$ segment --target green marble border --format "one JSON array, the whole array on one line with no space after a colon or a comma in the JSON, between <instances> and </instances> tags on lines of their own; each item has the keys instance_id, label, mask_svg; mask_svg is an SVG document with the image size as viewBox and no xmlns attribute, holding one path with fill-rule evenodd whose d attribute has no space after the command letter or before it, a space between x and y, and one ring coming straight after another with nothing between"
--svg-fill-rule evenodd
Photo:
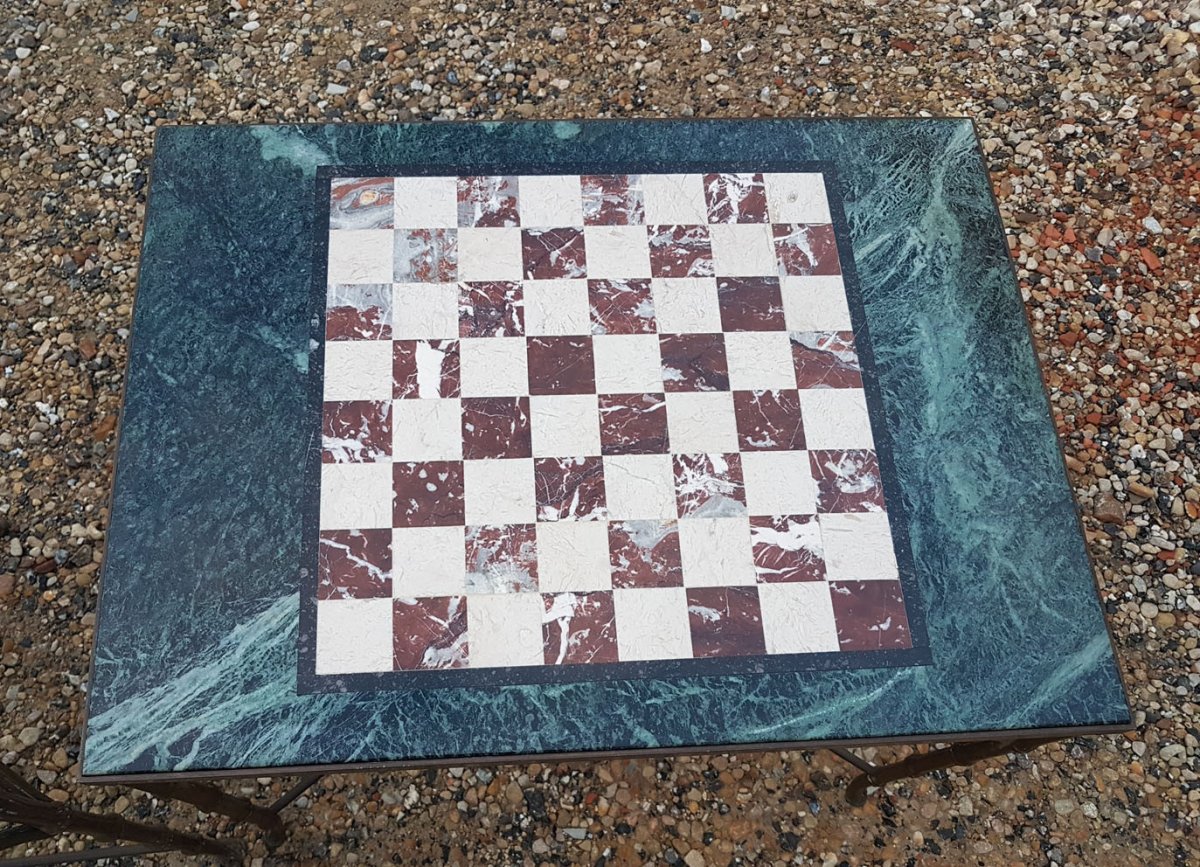
<instances>
[{"instance_id":1,"label":"green marble border","mask_svg":"<svg viewBox=\"0 0 1200 867\"><path fill-rule=\"evenodd\" d=\"M905 739L1031 729L1079 730L1124 727L1130 717L1062 463L1003 235L972 125L961 118L877 121L819 120L593 122L164 128L157 137L86 722L84 776L236 770L348 763L445 762L540 753L675 749L863 739ZM934 664L908 668L357 694L295 693L301 504L295 494L303 474L312 185L317 166L376 163L531 161L551 168L581 155L662 166L731 152L747 160L828 160L836 163L906 513Z\"/></svg>"}]
</instances>

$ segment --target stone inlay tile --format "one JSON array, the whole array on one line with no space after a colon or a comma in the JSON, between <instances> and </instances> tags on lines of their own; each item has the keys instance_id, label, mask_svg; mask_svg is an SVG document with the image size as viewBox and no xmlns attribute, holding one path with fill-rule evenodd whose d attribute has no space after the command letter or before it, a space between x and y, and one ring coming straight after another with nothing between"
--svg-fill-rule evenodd
<instances>
[{"instance_id":1,"label":"stone inlay tile","mask_svg":"<svg viewBox=\"0 0 1200 867\"><path fill-rule=\"evenodd\" d=\"M364 529L360 530L328 530L320 533L318 555L317 596L323 600L346 598L390 598L392 594L392 558L391 543L392 531L388 529Z\"/></svg>"},{"instance_id":2,"label":"stone inlay tile","mask_svg":"<svg viewBox=\"0 0 1200 867\"><path fill-rule=\"evenodd\" d=\"M608 526L612 586L616 589L628 589L658 587L683 587L683 574L677 521L669 520L630 520L610 522Z\"/></svg>"},{"instance_id":3,"label":"stone inlay tile","mask_svg":"<svg viewBox=\"0 0 1200 867\"><path fill-rule=\"evenodd\" d=\"M529 394L534 395L575 394L595 393L596 383L592 338L563 336L528 337Z\"/></svg>"},{"instance_id":4,"label":"stone inlay tile","mask_svg":"<svg viewBox=\"0 0 1200 867\"><path fill-rule=\"evenodd\" d=\"M529 397L491 397L487 398L464 398L461 403L463 458L467 460L511 458L527 458L532 456Z\"/></svg>"},{"instance_id":5,"label":"stone inlay tile","mask_svg":"<svg viewBox=\"0 0 1200 867\"><path fill-rule=\"evenodd\" d=\"M458 278L458 238L456 230L440 228L397 230L394 234L393 265L393 281L399 283L425 283L452 282Z\"/></svg>"},{"instance_id":6,"label":"stone inlay tile","mask_svg":"<svg viewBox=\"0 0 1200 867\"><path fill-rule=\"evenodd\" d=\"M704 187L708 208L708 222L716 224L723 223L764 223L769 222L765 183L762 174L714 173L704 175Z\"/></svg>"},{"instance_id":7,"label":"stone inlay tile","mask_svg":"<svg viewBox=\"0 0 1200 867\"><path fill-rule=\"evenodd\" d=\"M818 518L814 515L777 515L773 516L754 516L750 519L755 567L758 583L770 583L825 580L826 574L823 549Z\"/></svg>"},{"instance_id":8,"label":"stone inlay tile","mask_svg":"<svg viewBox=\"0 0 1200 867\"><path fill-rule=\"evenodd\" d=\"M525 279L538 280L561 278L586 278L586 255L583 231L578 228L559 228L555 229L523 229L522 234L522 253Z\"/></svg>"},{"instance_id":9,"label":"stone inlay tile","mask_svg":"<svg viewBox=\"0 0 1200 867\"><path fill-rule=\"evenodd\" d=\"M667 406L663 393L638 393L634 394L606 394L599 397L599 413L601 450L604 455L638 454L661 454L670 452L667 422Z\"/></svg>"},{"instance_id":10,"label":"stone inlay tile","mask_svg":"<svg viewBox=\"0 0 1200 867\"><path fill-rule=\"evenodd\" d=\"M612 593L599 591L584 593L569 592L543 595L545 610L543 626L545 665L562 665L592 663L613 663L618 661L617 624Z\"/></svg>"},{"instance_id":11,"label":"stone inlay tile","mask_svg":"<svg viewBox=\"0 0 1200 867\"><path fill-rule=\"evenodd\" d=\"M520 225L518 202L518 179L512 176L480 176L476 177L459 177L457 186L458 222L459 227L488 228L516 227Z\"/></svg>"},{"instance_id":12,"label":"stone inlay tile","mask_svg":"<svg viewBox=\"0 0 1200 867\"><path fill-rule=\"evenodd\" d=\"M498 670L497 683L572 680L590 665L603 665L604 677L650 676L629 666L653 666L685 676L750 667L856 666L855 651L902 651L913 645L903 593L902 518L885 500L878 453L851 314L856 286L843 277L824 177L812 172L340 178L331 181L325 296L319 496L310 589L316 609L314 673L320 678L362 674L406 686L491 682L458 678L470 670Z\"/></svg>"},{"instance_id":13,"label":"stone inlay tile","mask_svg":"<svg viewBox=\"0 0 1200 867\"><path fill-rule=\"evenodd\" d=\"M460 396L460 362L459 343L455 340L395 340L393 344L393 398L398 399L418 399L455 398Z\"/></svg>"},{"instance_id":14,"label":"stone inlay tile","mask_svg":"<svg viewBox=\"0 0 1200 867\"><path fill-rule=\"evenodd\" d=\"M747 514L741 454L674 454L673 463L678 513L681 518L702 518L735 517Z\"/></svg>"},{"instance_id":15,"label":"stone inlay tile","mask_svg":"<svg viewBox=\"0 0 1200 867\"><path fill-rule=\"evenodd\" d=\"M797 386L802 389L823 388L862 388L861 370L852 332L814 332L806 333L792 332L790 336Z\"/></svg>"},{"instance_id":16,"label":"stone inlay tile","mask_svg":"<svg viewBox=\"0 0 1200 867\"><path fill-rule=\"evenodd\" d=\"M650 279L628 279L624 280L588 280L588 288L591 323L591 333L596 334L647 334L656 332L657 328Z\"/></svg>"},{"instance_id":17,"label":"stone inlay tile","mask_svg":"<svg viewBox=\"0 0 1200 867\"><path fill-rule=\"evenodd\" d=\"M733 397L740 449L744 451L775 450L803 450L805 446L803 419L798 391L793 389L734 391Z\"/></svg>"},{"instance_id":18,"label":"stone inlay tile","mask_svg":"<svg viewBox=\"0 0 1200 867\"><path fill-rule=\"evenodd\" d=\"M782 295L778 278L770 277L744 277L740 278L720 278L717 282L717 294L723 331L748 331L786 330Z\"/></svg>"},{"instance_id":19,"label":"stone inlay tile","mask_svg":"<svg viewBox=\"0 0 1200 867\"><path fill-rule=\"evenodd\" d=\"M780 275L804 276L811 275L836 275L842 272L832 225L775 224L773 230Z\"/></svg>"},{"instance_id":20,"label":"stone inlay tile","mask_svg":"<svg viewBox=\"0 0 1200 867\"><path fill-rule=\"evenodd\" d=\"M686 593L693 649L695 657L760 655L765 653L765 641L758 593L756 587L702 587L688 589Z\"/></svg>"},{"instance_id":21,"label":"stone inlay tile","mask_svg":"<svg viewBox=\"0 0 1200 867\"><path fill-rule=\"evenodd\" d=\"M330 202L330 229L389 229L393 227L394 193L393 179L389 177L373 178L338 178L332 180Z\"/></svg>"},{"instance_id":22,"label":"stone inlay tile","mask_svg":"<svg viewBox=\"0 0 1200 867\"><path fill-rule=\"evenodd\" d=\"M453 669L467 668L469 656L469 644L467 632L467 598L463 596L424 598L398 598L394 600L393 651L393 669L408 671Z\"/></svg>"},{"instance_id":23,"label":"stone inlay tile","mask_svg":"<svg viewBox=\"0 0 1200 867\"><path fill-rule=\"evenodd\" d=\"M325 340L386 340L392 337L391 323L393 290L390 284L335 284L328 287L326 314Z\"/></svg>"},{"instance_id":24,"label":"stone inlay tile","mask_svg":"<svg viewBox=\"0 0 1200 867\"><path fill-rule=\"evenodd\" d=\"M324 402L323 417L322 459L326 463L348 463L386 460L391 456L392 433L392 407L390 402L366 401Z\"/></svg>"},{"instance_id":25,"label":"stone inlay tile","mask_svg":"<svg viewBox=\"0 0 1200 867\"><path fill-rule=\"evenodd\" d=\"M509 337L525 335L524 304L522 285L516 282L497 281L493 282L467 282L461 284L459 302L459 336L464 337Z\"/></svg>"},{"instance_id":26,"label":"stone inlay tile","mask_svg":"<svg viewBox=\"0 0 1200 867\"><path fill-rule=\"evenodd\" d=\"M913 646L900 581L859 581L837 581L831 583L831 595L836 622L839 645L842 651L904 649Z\"/></svg>"},{"instance_id":27,"label":"stone inlay tile","mask_svg":"<svg viewBox=\"0 0 1200 867\"><path fill-rule=\"evenodd\" d=\"M642 225L645 221L645 210L641 175L586 175L581 178L582 209L585 225Z\"/></svg>"},{"instance_id":28,"label":"stone inlay tile","mask_svg":"<svg viewBox=\"0 0 1200 867\"><path fill-rule=\"evenodd\" d=\"M707 226L674 225L648 226L651 273L653 277L695 277L712 276L714 272L712 251Z\"/></svg>"},{"instance_id":29,"label":"stone inlay tile","mask_svg":"<svg viewBox=\"0 0 1200 867\"><path fill-rule=\"evenodd\" d=\"M813 476L818 487L818 511L832 513L874 511L882 511L885 507L882 481L875 451L858 449L841 451L817 450L809 452Z\"/></svg>"},{"instance_id":30,"label":"stone inlay tile","mask_svg":"<svg viewBox=\"0 0 1200 867\"><path fill-rule=\"evenodd\" d=\"M706 391L729 390L730 383L724 336L720 333L702 334L660 334L663 385L666 391Z\"/></svg>"},{"instance_id":31,"label":"stone inlay tile","mask_svg":"<svg viewBox=\"0 0 1200 867\"><path fill-rule=\"evenodd\" d=\"M538 565L536 531L534 524L508 524L504 525L470 526L465 528L465 551L466 589L468 594L486 594L532 592L538 590Z\"/></svg>"}]
</instances>

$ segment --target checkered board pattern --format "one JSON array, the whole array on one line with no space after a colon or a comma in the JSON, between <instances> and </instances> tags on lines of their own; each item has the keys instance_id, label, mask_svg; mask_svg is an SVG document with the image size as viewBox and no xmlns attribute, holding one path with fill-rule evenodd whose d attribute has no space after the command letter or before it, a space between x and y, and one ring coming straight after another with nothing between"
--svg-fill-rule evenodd
<instances>
[{"instance_id":1,"label":"checkered board pattern","mask_svg":"<svg viewBox=\"0 0 1200 867\"><path fill-rule=\"evenodd\" d=\"M314 674L516 669L729 658L907 649L911 638L824 178L820 173L333 178L330 186Z\"/></svg>"}]
</instances>

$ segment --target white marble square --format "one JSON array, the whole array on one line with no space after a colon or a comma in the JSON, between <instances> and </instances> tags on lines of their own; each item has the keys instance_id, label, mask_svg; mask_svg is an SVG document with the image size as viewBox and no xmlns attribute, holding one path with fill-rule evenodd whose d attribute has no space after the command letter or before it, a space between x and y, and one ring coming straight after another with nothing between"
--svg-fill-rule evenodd
<instances>
[{"instance_id":1,"label":"white marble square","mask_svg":"<svg viewBox=\"0 0 1200 867\"><path fill-rule=\"evenodd\" d=\"M741 456L747 508L752 516L811 514L816 513L817 493L816 484L812 477L809 455L806 451L744 451Z\"/></svg>"},{"instance_id":2,"label":"white marble square","mask_svg":"<svg viewBox=\"0 0 1200 867\"><path fill-rule=\"evenodd\" d=\"M462 460L462 428L460 399L411 399L393 400L392 428L393 432L392 459L396 462L442 460Z\"/></svg>"},{"instance_id":3,"label":"white marble square","mask_svg":"<svg viewBox=\"0 0 1200 867\"><path fill-rule=\"evenodd\" d=\"M604 456L605 485L609 520L652 519L674 520L677 516L674 477L670 454Z\"/></svg>"},{"instance_id":4,"label":"white marble square","mask_svg":"<svg viewBox=\"0 0 1200 867\"><path fill-rule=\"evenodd\" d=\"M679 521L679 539L685 587L726 586L754 586L757 580L754 563L749 521L748 517L687 518Z\"/></svg>"},{"instance_id":5,"label":"white marble square","mask_svg":"<svg viewBox=\"0 0 1200 867\"><path fill-rule=\"evenodd\" d=\"M898 569L887 512L849 513L823 514L819 517L824 548L827 581L894 579L898 577Z\"/></svg>"},{"instance_id":6,"label":"white marble square","mask_svg":"<svg viewBox=\"0 0 1200 867\"><path fill-rule=\"evenodd\" d=\"M457 179L453 177L400 177L394 179L394 224L397 229L446 228L457 228Z\"/></svg>"},{"instance_id":7,"label":"white marble square","mask_svg":"<svg viewBox=\"0 0 1200 867\"><path fill-rule=\"evenodd\" d=\"M664 334L683 333L713 333L723 331L718 298L716 278L654 278L651 285L657 331Z\"/></svg>"},{"instance_id":8,"label":"white marble square","mask_svg":"<svg viewBox=\"0 0 1200 867\"><path fill-rule=\"evenodd\" d=\"M315 672L319 675L334 675L354 673L391 671L393 667L393 603L391 598L376 599L354 599L322 600L317 602Z\"/></svg>"},{"instance_id":9,"label":"white marble square","mask_svg":"<svg viewBox=\"0 0 1200 867\"><path fill-rule=\"evenodd\" d=\"M781 289L785 314L786 329L790 332L833 332L853 330L842 276L785 276L781 278Z\"/></svg>"},{"instance_id":10,"label":"white marble square","mask_svg":"<svg viewBox=\"0 0 1200 867\"><path fill-rule=\"evenodd\" d=\"M647 278L651 277L649 254L649 238L646 226L604 225L584 227L587 274L590 279L633 278Z\"/></svg>"},{"instance_id":11,"label":"white marble square","mask_svg":"<svg viewBox=\"0 0 1200 867\"><path fill-rule=\"evenodd\" d=\"M668 431L671 451L676 454L723 453L733 453L739 450L738 436L732 392L668 392L665 396L667 407Z\"/></svg>"},{"instance_id":12,"label":"white marble square","mask_svg":"<svg viewBox=\"0 0 1200 867\"><path fill-rule=\"evenodd\" d=\"M777 276L778 270L771 224L714 224L709 227L715 275L719 277L762 276Z\"/></svg>"},{"instance_id":13,"label":"white marble square","mask_svg":"<svg viewBox=\"0 0 1200 867\"><path fill-rule=\"evenodd\" d=\"M330 284L367 284L390 283L392 279L393 245L394 232L388 228L367 230L332 230L329 234L326 281Z\"/></svg>"},{"instance_id":14,"label":"white marble square","mask_svg":"<svg viewBox=\"0 0 1200 867\"><path fill-rule=\"evenodd\" d=\"M835 389L803 389L798 392L804 425L806 446L810 449L873 449L874 443L863 389L839 388Z\"/></svg>"},{"instance_id":15,"label":"white marble square","mask_svg":"<svg viewBox=\"0 0 1200 867\"><path fill-rule=\"evenodd\" d=\"M781 654L835 652L840 649L829 585L821 580L759 584L758 589L766 649L769 654Z\"/></svg>"},{"instance_id":16,"label":"white marble square","mask_svg":"<svg viewBox=\"0 0 1200 867\"><path fill-rule=\"evenodd\" d=\"M597 335L592 338L597 393L639 393L663 391L662 366L658 334L636 334L632 335Z\"/></svg>"},{"instance_id":17,"label":"white marble square","mask_svg":"<svg viewBox=\"0 0 1200 867\"><path fill-rule=\"evenodd\" d=\"M525 338L521 337L465 338L460 341L461 391L462 397L517 396L527 395L529 391L526 344Z\"/></svg>"},{"instance_id":18,"label":"white marble square","mask_svg":"<svg viewBox=\"0 0 1200 867\"><path fill-rule=\"evenodd\" d=\"M578 175L522 175L518 180L520 221L522 227L553 228L579 227L583 225L581 183Z\"/></svg>"},{"instance_id":19,"label":"white marble square","mask_svg":"<svg viewBox=\"0 0 1200 867\"><path fill-rule=\"evenodd\" d=\"M724 337L730 384L732 390L757 390L796 389L795 371L790 340L787 332L779 331L760 332L727 332Z\"/></svg>"},{"instance_id":20,"label":"white marble square","mask_svg":"<svg viewBox=\"0 0 1200 867\"><path fill-rule=\"evenodd\" d=\"M582 457L599 455L601 451L598 403L596 395L592 394L530 396L530 409L533 457Z\"/></svg>"},{"instance_id":21,"label":"white marble square","mask_svg":"<svg viewBox=\"0 0 1200 867\"><path fill-rule=\"evenodd\" d=\"M646 225L706 225L708 221L708 208L704 193L703 174L647 174L642 177Z\"/></svg>"},{"instance_id":22,"label":"white marble square","mask_svg":"<svg viewBox=\"0 0 1200 867\"><path fill-rule=\"evenodd\" d=\"M458 228L458 274L461 281L520 281L524 277L520 228L505 227L501 228Z\"/></svg>"},{"instance_id":23,"label":"white marble square","mask_svg":"<svg viewBox=\"0 0 1200 867\"><path fill-rule=\"evenodd\" d=\"M611 589L611 585L607 521L557 521L538 523L537 528L538 583L540 592L581 592Z\"/></svg>"},{"instance_id":24,"label":"white marble square","mask_svg":"<svg viewBox=\"0 0 1200 867\"><path fill-rule=\"evenodd\" d=\"M617 627L618 658L622 661L631 661L692 658L692 650L686 591L682 587L614 590L613 596Z\"/></svg>"},{"instance_id":25,"label":"white marble square","mask_svg":"<svg viewBox=\"0 0 1200 867\"><path fill-rule=\"evenodd\" d=\"M381 463L335 464L321 464L320 529L358 529L391 528L393 524L393 472L391 463Z\"/></svg>"},{"instance_id":26,"label":"white marble square","mask_svg":"<svg viewBox=\"0 0 1200 867\"><path fill-rule=\"evenodd\" d=\"M823 175L819 173L768 173L764 175L769 217L773 223L814 224L827 224L832 222Z\"/></svg>"},{"instance_id":27,"label":"white marble square","mask_svg":"<svg viewBox=\"0 0 1200 867\"><path fill-rule=\"evenodd\" d=\"M411 339L428 340L457 338L459 334L459 286L454 283L397 283L392 286L392 335L394 339Z\"/></svg>"},{"instance_id":28,"label":"white marble square","mask_svg":"<svg viewBox=\"0 0 1200 867\"><path fill-rule=\"evenodd\" d=\"M527 281L523 282L525 335L586 335L591 333L589 293L586 280L572 279L555 279L549 280Z\"/></svg>"},{"instance_id":29,"label":"white marble square","mask_svg":"<svg viewBox=\"0 0 1200 867\"><path fill-rule=\"evenodd\" d=\"M467 525L534 524L536 516L533 463L532 459L516 459L469 460L464 462L464 500L465 520Z\"/></svg>"},{"instance_id":30,"label":"white marble square","mask_svg":"<svg viewBox=\"0 0 1200 867\"><path fill-rule=\"evenodd\" d=\"M393 597L402 598L462 595L465 591L465 539L463 526L403 527L394 529L392 537L392 581Z\"/></svg>"},{"instance_id":31,"label":"white marble square","mask_svg":"<svg viewBox=\"0 0 1200 867\"><path fill-rule=\"evenodd\" d=\"M469 667L475 669L482 668L544 665L542 623L544 611L541 595L534 593L506 593L490 595L475 595L467 598L467 635Z\"/></svg>"},{"instance_id":32,"label":"white marble square","mask_svg":"<svg viewBox=\"0 0 1200 867\"><path fill-rule=\"evenodd\" d=\"M323 400L330 401L371 400L390 400L392 395L392 341L372 340L356 341L326 341L324 348L324 367Z\"/></svg>"}]
</instances>

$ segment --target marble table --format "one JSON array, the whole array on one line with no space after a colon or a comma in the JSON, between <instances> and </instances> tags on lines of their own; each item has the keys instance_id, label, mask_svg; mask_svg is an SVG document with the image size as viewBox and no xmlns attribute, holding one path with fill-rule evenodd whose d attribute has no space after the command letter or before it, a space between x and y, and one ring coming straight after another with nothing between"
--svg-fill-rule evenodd
<instances>
[{"instance_id":1,"label":"marble table","mask_svg":"<svg viewBox=\"0 0 1200 867\"><path fill-rule=\"evenodd\" d=\"M1124 730L1131 722L985 167L969 119L590 122L162 128L157 133L82 755L85 780L148 781L246 773L494 762L535 755L587 755L904 742L1020 742Z\"/></svg>"}]
</instances>

